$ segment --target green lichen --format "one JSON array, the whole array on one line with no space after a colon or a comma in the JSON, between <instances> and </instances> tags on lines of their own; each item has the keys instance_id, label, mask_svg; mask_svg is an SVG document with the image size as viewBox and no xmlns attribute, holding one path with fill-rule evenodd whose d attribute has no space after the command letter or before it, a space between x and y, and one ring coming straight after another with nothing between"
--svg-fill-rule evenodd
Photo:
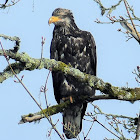
<instances>
[{"instance_id":1,"label":"green lichen","mask_svg":"<svg viewBox=\"0 0 140 140\"><path fill-rule=\"evenodd\" d=\"M38 67L36 68L40 69L44 68L44 63L41 61L43 60L41 60ZM37 66L37 63L36 64Z\"/></svg>"},{"instance_id":2,"label":"green lichen","mask_svg":"<svg viewBox=\"0 0 140 140\"><path fill-rule=\"evenodd\" d=\"M31 71L35 69L37 68L35 67L37 67L35 63L26 63L26 69Z\"/></svg>"},{"instance_id":3,"label":"green lichen","mask_svg":"<svg viewBox=\"0 0 140 140\"><path fill-rule=\"evenodd\" d=\"M68 68L69 68L65 63L58 61L58 65L57 69L62 71L63 72L67 73Z\"/></svg>"},{"instance_id":4,"label":"green lichen","mask_svg":"<svg viewBox=\"0 0 140 140\"><path fill-rule=\"evenodd\" d=\"M121 88L115 87L114 90L114 95L116 98L117 96L119 100L120 99L132 101L136 100L137 96L136 98L136 94L134 90L135 89L127 88Z\"/></svg>"},{"instance_id":5,"label":"green lichen","mask_svg":"<svg viewBox=\"0 0 140 140\"><path fill-rule=\"evenodd\" d=\"M31 59L29 55L27 53L23 52L21 55L23 56L21 58L20 56L20 61L24 62L28 62L32 60Z\"/></svg>"},{"instance_id":6,"label":"green lichen","mask_svg":"<svg viewBox=\"0 0 140 140\"><path fill-rule=\"evenodd\" d=\"M85 73L84 72L85 81L88 81L89 77L89 75Z\"/></svg>"},{"instance_id":7,"label":"green lichen","mask_svg":"<svg viewBox=\"0 0 140 140\"><path fill-rule=\"evenodd\" d=\"M48 116L50 116L54 114L56 114L60 112L63 112L64 108L65 108L69 107L70 101L69 100L65 102L60 104L56 105L53 106L43 110L38 113L39 114L44 114L44 113Z\"/></svg>"}]
</instances>

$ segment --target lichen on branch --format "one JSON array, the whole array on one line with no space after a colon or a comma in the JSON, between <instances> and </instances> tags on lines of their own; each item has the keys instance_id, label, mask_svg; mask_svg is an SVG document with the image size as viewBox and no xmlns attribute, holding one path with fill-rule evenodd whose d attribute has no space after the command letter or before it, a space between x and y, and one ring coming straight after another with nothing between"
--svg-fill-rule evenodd
<instances>
[{"instance_id":1,"label":"lichen on branch","mask_svg":"<svg viewBox=\"0 0 140 140\"><path fill-rule=\"evenodd\" d=\"M36 59L31 57L26 53L22 53L16 52L16 53L11 50L5 50L5 53L8 58L9 56L9 59L14 59L16 62L12 64L11 65L13 69L17 74L24 70L28 70L31 71L37 69L41 69L43 68L48 69L52 71L61 71L64 73L72 76L79 80L79 82L83 82L88 84L89 86L93 87L97 90L99 90L103 93L105 94L109 94L112 97L123 100L132 101L140 100L140 89L138 88L133 88L135 89L129 88L122 88L113 86L109 83L104 82L102 79L96 77L96 76L84 73L79 70L67 65L64 63L60 61L57 61L53 59L46 59L44 58L40 59ZM13 75L8 65L7 67L4 71L0 73L0 83L1 83L5 80ZM4 55L2 50L0 50L0 56L2 56Z\"/></svg>"}]
</instances>

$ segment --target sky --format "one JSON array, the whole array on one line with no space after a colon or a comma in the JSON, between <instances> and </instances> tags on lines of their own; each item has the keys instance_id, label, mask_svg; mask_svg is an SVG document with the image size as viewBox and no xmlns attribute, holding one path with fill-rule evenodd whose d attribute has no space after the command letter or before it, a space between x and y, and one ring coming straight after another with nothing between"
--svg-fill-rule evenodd
<instances>
[{"instance_id":1,"label":"sky","mask_svg":"<svg viewBox=\"0 0 140 140\"><path fill-rule=\"evenodd\" d=\"M81 30L85 30L91 32L95 40L97 48L97 77L101 78L103 81L108 82L115 86L122 87L139 87L139 84L135 80L135 76L132 72L139 64L140 54L139 56L140 46L134 38L127 41L126 35L116 30L120 29L124 30L119 23L111 24L98 24L94 22L97 19L104 21L108 21L106 15L101 17L99 6L92 0L41 0L43 1L35 0L26 1L21 0L17 4L4 10L0 10L0 34L3 34L11 36L18 36L21 40L21 44L19 52L25 52L34 58L40 58L41 54L41 40L42 36L46 38L43 55L44 58L49 58L50 54L50 46L54 25L48 25L48 21L54 9L61 8L70 9L73 13L77 25ZM30 113L38 112L39 109L20 84L14 82L15 78L12 77L0 84L0 108L1 112L0 119L0 140L24 140L35 139L46 140L44 139L53 140L60 139L53 130L50 137L47 137L51 127L46 118L36 123L30 123L18 125L21 116ZM40 91L40 87L45 84L46 78L48 74L48 70L44 69L40 69L42 70L26 71L21 72L18 76L20 77L24 75L23 81L26 86L39 103L45 108L45 102L43 94ZM135 118L140 109L139 101L133 103L113 100L107 101L95 101L93 103L101 108L103 112L115 114L127 115ZM100 140L104 139L105 137L110 138L116 138L95 122L92 130L89 134L89 139ZM47 86L48 89L47 94L47 98L50 105L57 104L54 98L51 75L50 74ZM111 15L117 17L122 16L126 17L127 13L123 3ZM59 120L57 127L62 134L62 116L60 113L51 117L54 123L55 123ZM140 18L139 7L140 2L137 0L135 3L131 0L130 1L130 5L132 5L135 10L135 14ZM1 38L1 41L5 49L9 49L13 47L14 43ZM0 73L7 65L7 63L3 57L0 57ZM83 121L83 127L82 132L87 133L91 124ZM99 116L99 121L105 125L107 125L106 120ZM106 0L105 6L109 6L117 1L110 3L110 0ZM93 107L89 105L86 111L93 112ZM81 140L83 140L82 133L80 135ZM96 91L98 95L100 92ZM129 134L128 137L132 137Z\"/></svg>"}]
</instances>

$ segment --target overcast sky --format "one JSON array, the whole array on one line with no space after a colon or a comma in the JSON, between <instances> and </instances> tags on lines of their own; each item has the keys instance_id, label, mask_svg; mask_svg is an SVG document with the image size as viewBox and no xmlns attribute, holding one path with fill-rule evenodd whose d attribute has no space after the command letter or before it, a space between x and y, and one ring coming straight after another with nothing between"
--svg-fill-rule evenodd
<instances>
[{"instance_id":1,"label":"overcast sky","mask_svg":"<svg viewBox=\"0 0 140 140\"><path fill-rule=\"evenodd\" d=\"M51 16L52 13L55 8L63 8L70 9L73 13L77 25L81 30L85 30L91 32L95 39L97 47L97 76L105 81L110 83L115 86L124 87L137 87L139 86L135 80L135 75L131 73L140 64L139 59L140 46L136 40L132 39L126 42L127 38L123 33L116 31L120 28L125 31L119 23L111 24L98 24L94 22L97 18L103 21L107 21L107 16L101 17L99 6L92 0L41 0L43 1L35 0L26 1L20 0L21 1L14 6L0 11L0 34L3 34L11 36L18 36L21 40L20 52L27 52L31 57L40 58L41 46L41 38L42 36L46 38L46 44L45 42L43 57L49 58L50 54L50 42L51 42L54 25L48 25L48 20ZM0 107L1 111L0 120L0 140L27 140L31 139L38 140L36 139L42 140L49 139L54 140L59 139L56 133L52 130L51 137L46 136L51 127L45 118L39 122L41 123L30 123L18 125L18 123L22 115L39 111L39 109L20 84L14 82L15 78L14 77L8 79L1 84L0 85ZM40 102L43 108L45 108L44 96L40 92L40 87L45 84L46 78L49 70L41 69L43 70L25 71L20 73L18 77L24 76L23 82L36 99ZM112 100L110 101L97 101L93 103L97 105L105 112L108 113L121 114L135 117L137 112L139 114L139 102L132 103ZM88 138L96 140L101 140L106 137L109 138L116 138L99 125L95 123L94 128L90 133ZM49 78L47 95L49 104L52 105L56 104L53 92L51 76ZM117 17L127 15L123 2L112 15ZM62 131L62 117L60 113L59 114L52 116L54 123L59 119L58 128L61 133ZM130 1L135 9L135 14L140 18L139 8L140 2L137 0L135 3ZM3 45L5 49L13 48L12 47L14 43L7 40L1 39ZM4 58L0 56L0 71L2 72L7 64ZM88 130L87 126L90 127L89 123L83 121L83 130L86 134ZM105 125L107 122L100 116L99 121ZM106 0L105 5L110 6L110 0ZM92 106L88 106L88 111L93 111ZM82 132L80 136L82 140Z\"/></svg>"}]
</instances>

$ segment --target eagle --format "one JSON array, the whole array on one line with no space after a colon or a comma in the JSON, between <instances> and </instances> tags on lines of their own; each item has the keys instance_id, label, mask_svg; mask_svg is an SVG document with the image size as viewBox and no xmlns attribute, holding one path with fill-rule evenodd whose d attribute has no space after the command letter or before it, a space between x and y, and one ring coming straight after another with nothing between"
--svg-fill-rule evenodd
<instances>
[{"instance_id":1,"label":"eagle","mask_svg":"<svg viewBox=\"0 0 140 140\"><path fill-rule=\"evenodd\" d=\"M85 73L87 74L96 75L96 47L94 39L90 32L80 30L75 23L73 15L71 11L67 9L58 8L53 11L52 16L49 20L49 26L52 22L55 26L53 32L53 37L51 42L50 53L50 58L59 61L61 61L70 66L80 70L80 71ZM68 75L65 74L60 71L52 71L52 75L54 92L55 98L58 104L64 102L66 99L71 101L72 102L73 96L79 98L81 95L92 96L95 94L95 89L91 87L86 83L80 83L77 79L72 76ZM82 120L86 110L87 104L86 102L77 101L76 103L72 103L70 105L68 108L64 109L63 114L63 131L68 139L74 138L78 137L77 136L80 132L82 128Z\"/></svg>"}]
</instances>

